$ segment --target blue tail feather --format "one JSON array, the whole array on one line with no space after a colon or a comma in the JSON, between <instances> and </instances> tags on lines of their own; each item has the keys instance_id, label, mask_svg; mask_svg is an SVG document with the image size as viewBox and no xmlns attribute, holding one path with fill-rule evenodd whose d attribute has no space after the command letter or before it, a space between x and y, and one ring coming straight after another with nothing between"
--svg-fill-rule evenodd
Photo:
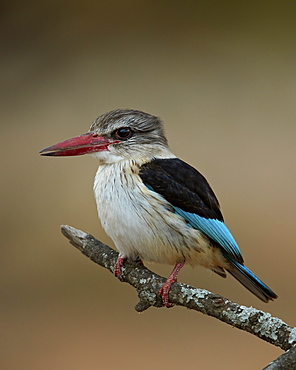
<instances>
[{"instance_id":1,"label":"blue tail feather","mask_svg":"<svg viewBox=\"0 0 296 370\"><path fill-rule=\"evenodd\" d=\"M225 253L223 253L225 258L230 262L230 267L226 270L251 292L263 301L267 303L270 300L277 298L277 295L265 284L251 271L245 266L235 260L231 257Z\"/></svg>"}]
</instances>

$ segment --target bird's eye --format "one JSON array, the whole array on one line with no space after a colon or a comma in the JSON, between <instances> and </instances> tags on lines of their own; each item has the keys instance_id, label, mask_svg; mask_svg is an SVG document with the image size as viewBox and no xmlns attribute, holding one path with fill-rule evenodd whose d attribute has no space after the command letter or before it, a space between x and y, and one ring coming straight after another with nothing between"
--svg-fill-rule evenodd
<instances>
[{"instance_id":1,"label":"bird's eye","mask_svg":"<svg viewBox=\"0 0 296 370\"><path fill-rule=\"evenodd\" d=\"M125 127L121 128L115 131L115 137L121 140L125 140L129 139L132 135L132 130L128 127Z\"/></svg>"}]
</instances>

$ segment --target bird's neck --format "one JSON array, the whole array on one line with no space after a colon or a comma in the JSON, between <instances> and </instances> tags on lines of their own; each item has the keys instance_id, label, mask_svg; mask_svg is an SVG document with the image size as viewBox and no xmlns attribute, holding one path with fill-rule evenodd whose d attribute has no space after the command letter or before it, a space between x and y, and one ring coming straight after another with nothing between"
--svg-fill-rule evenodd
<instances>
[{"instance_id":1,"label":"bird's neck","mask_svg":"<svg viewBox=\"0 0 296 370\"><path fill-rule=\"evenodd\" d=\"M130 153L121 153L117 151L112 150L112 148L108 151L93 153L93 156L97 158L100 166L112 166L127 167L131 165L135 165L139 167L144 164L149 162L156 158L161 159L167 159L176 157L171 151L168 147L149 147L145 146L145 148L141 148L137 151Z\"/></svg>"},{"instance_id":2,"label":"bird's neck","mask_svg":"<svg viewBox=\"0 0 296 370\"><path fill-rule=\"evenodd\" d=\"M106 191L111 193L113 191L120 188L126 188L126 191L132 191L133 187L136 183L142 183L142 180L140 178L139 173L141 166L152 161L154 159L162 159L177 158L169 149L162 151L153 157L148 155L144 156L127 159L121 158L121 160L113 161L112 163L106 162L99 162L99 166L96 174L94 184L94 188L95 196L97 199L102 197L102 193Z\"/></svg>"}]
</instances>

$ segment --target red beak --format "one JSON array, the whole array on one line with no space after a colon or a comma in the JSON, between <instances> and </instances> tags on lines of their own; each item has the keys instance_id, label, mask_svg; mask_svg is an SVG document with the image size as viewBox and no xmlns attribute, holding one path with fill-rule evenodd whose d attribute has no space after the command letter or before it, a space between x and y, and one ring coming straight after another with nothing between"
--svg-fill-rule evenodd
<instances>
[{"instance_id":1,"label":"red beak","mask_svg":"<svg viewBox=\"0 0 296 370\"><path fill-rule=\"evenodd\" d=\"M82 155L95 152L104 151L108 150L108 146L111 144L118 143L118 141L112 140L99 136L93 132L89 132L80 136L75 137L64 141L60 143L53 145L40 151L41 155L48 156L71 156Z\"/></svg>"}]
</instances>

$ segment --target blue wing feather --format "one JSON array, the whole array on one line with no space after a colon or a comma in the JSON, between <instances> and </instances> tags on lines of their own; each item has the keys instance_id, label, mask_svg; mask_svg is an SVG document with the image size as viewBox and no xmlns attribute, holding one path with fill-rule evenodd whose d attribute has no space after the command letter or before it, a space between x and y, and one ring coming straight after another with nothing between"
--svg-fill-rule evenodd
<instances>
[{"instance_id":1,"label":"blue wing feather","mask_svg":"<svg viewBox=\"0 0 296 370\"><path fill-rule=\"evenodd\" d=\"M237 279L243 285L260 299L265 302L278 298L276 294L243 264L243 259L239 248L234 238L223 221L223 217L221 220L199 216L198 214L185 211L182 208L175 206L170 201L175 213L184 218L190 226L202 232L218 244L224 256L230 263L227 271ZM157 193L150 184L145 183L148 189Z\"/></svg>"},{"instance_id":2,"label":"blue wing feather","mask_svg":"<svg viewBox=\"0 0 296 370\"><path fill-rule=\"evenodd\" d=\"M193 213L187 212L178 207L173 206L175 212L182 217L194 228L201 231L209 237L220 245L223 250L236 260L243 263L243 258L241 254L240 250L234 238L224 222L214 219L207 219L198 215ZM146 183L145 184L148 189L155 192L152 186Z\"/></svg>"},{"instance_id":3,"label":"blue wing feather","mask_svg":"<svg viewBox=\"0 0 296 370\"><path fill-rule=\"evenodd\" d=\"M183 217L192 227L201 231L216 242L231 256L238 261L242 261L243 259L239 248L234 238L229 230L225 224L221 221L213 219L207 219L196 214L187 212L178 207L174 207L176 213Z\"/></svg>"}]
</instances>

